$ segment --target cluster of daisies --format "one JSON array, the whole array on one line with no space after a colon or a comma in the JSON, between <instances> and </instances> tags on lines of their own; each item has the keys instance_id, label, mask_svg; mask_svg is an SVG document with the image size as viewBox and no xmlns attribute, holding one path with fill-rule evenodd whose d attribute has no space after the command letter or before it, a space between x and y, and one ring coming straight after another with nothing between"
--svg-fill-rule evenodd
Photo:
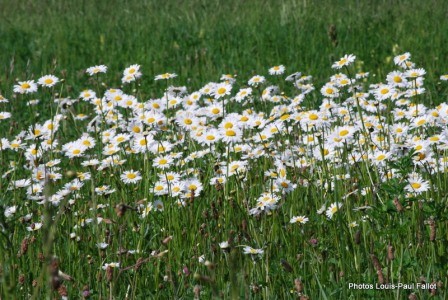
<instances>
[{"instance_id":1,"label":"cluster of daisies","mask_svg":"<svg viewBox=\"0 0 448 300\"><path fill-rule=\"evenodd\" d=\"M138 80L142 75L140 64L124 69L121 88L110 88L104 91L84 90L75 98L56 98L57 113L45 121L33 124L12 138L2 138L0 144L2 155L14 158L2 177L10 179L8 189L13 193L23 192L27 199L38 204L50 203L56 207L63 201L71 205L92 196L99 200L95 209L106 208L111 195L128 190L135 195L136 185L146 200L138 203L138 212L143 219L155 211L163 211L165 205L186 206L189 201L201 201L204 191L214 189L227 191L229 182L242 191L253 190L262 191L257 198L250 199L247 214L256 217L270 214L282 206L290 193L301 187L316 186L325 195L330 195L337 181L351 182L359 165L365 165L368 175L363 186L357 186L345 195L358 194L361 198L375 192L376 182L397 179L405 183L406 198L419 197L432 188L431 175L448 171L448 129L448 103L430 109L421 103L419 96L425 93L424 82L425 69L416 68L408 52L393 59L398 69L389 73L384 82L367 85L368 72L351 73L356 56L347 54L331 66L337 71L320 89L322 104L318 107L306 107L303 102L315 88L310 77L297 72L285 77L286 82L294 87L296 94L288 97L275 83L286 72L283 65L270 67L268 76L255 75L246 82L238 82L233 75L223 75L218 82L210 82L197 91L190 91L185 87L168 86L157 99L143 99L126 92L128 83ZM36 80L20 81L13 89L15 94L32 95L40 89L51 89L61 81L56 76L47 75ZM331 220L345 205L343 199L318 204L317 214ZM77 138L68 140L60 127L72 118L78 123ZM412 158L412 173L404 175L393 164L409 153ZM7 218L26 211L27 204L14 203L4 210ZM86 74L99 77L108 67L101 65L88 68ZM311 220L303 214L291 216L290 223L303 225ZM42 220L27 213L31 225L28 230L39 230ZM155 80L170 80L177 76L173 72L155 76ZM262 251L246 246L244 253L261 255ZM0 122L13 118L10 112L0 112ZM68 166L77 170L73 179L63 171ZM93 221L80 216L79 228ZM9 101L0 95L0 105ZM24 178L17 178L15 174L29 174ZM26 172L15 172L24 165ZM25 164L15 163L21 159L26 160ZM349 222L348 227L356 226L356 222ZM443 75L440 80L448 80L448 75ZM50 181L53 192L46 188Z\"/></svg>"}]
</instances>

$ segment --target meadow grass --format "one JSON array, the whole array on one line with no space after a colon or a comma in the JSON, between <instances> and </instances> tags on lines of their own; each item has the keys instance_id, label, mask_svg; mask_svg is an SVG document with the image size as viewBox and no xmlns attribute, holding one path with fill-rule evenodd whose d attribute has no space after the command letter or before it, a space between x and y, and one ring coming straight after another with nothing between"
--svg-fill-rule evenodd
<instances>
[{"instance_id":1,"label":"meadow grass","mask_svg":"<svg viewBox=\"0 0 448 300\"><path fill-rule=\"evenodd\" d=\"M7 299L33 298L150 299L195 298L256 299L401 299L409 297L443 299L447 298L447 130L446 83L439 78L448 72L445 42L447 3L440 1L294 1L228 1L116 1L32 1L6 2L1 12L1 94L10 101L0 102L0 112L11 112L12 116L0 121L1 136L0 223L0 297ZM36 93L12 92L17 81L36 80L48 73L65 80L50 88L40 87ZM427 72L416 77L394 63L395 56L411 50L411 61ZM405 93L396 98L382 94L383 86L368 86L383 82L394 69L408 84L389 83L387 87ZM127 83L121 83L123 69L136 62L144 75ZM358 59L339 69L329 67L347 53L354 53ZM411 289L375 289L376 283L415 284ZM84 71L95 64L107 64L108 72L89 76ZM280 76L268 75L268 67L284 64L287 72ZM252 87L251 95L238 101L233 98L241 88ZM374 284L374 289L349 289L349 283ZM154 75L175 72L177 77L167 80L154 80ZM266 83L248 84L248 80L257 74L265 76ZM438 288L427 291L416 287L416 283L434 283ZM314 78L298 77L286 82L285 76L297 71ZM89 97L81 92L87 88L98 97ZM203 137L208 134L218 136L216 143ZM329 94L328 88L338 89L339 95ZM238 74L232 78L221 78L222 74ZM171 87L186 85L187 91ZM371 72L365 79L360 71ZM126 171L140 172L130 177ZM199 99L192 96L201 89ZM26 105L36 98L40 102Z\"/></svg>"},{"instance_id":2,"label":"meadow grass","mask_svg":"<svg viewBox=\"0 0 448 300\"><path fill-rule=\"evenodd\" d=\"M89 66L97 64L107 64L115 74L131 63L141 64L146 74L159 74L169 71L178 73L182 83L192 85L196 88L223 73L241 74L247 77L271 65L287 64L289 69L311 74L322 84L330 74L327 67L330 63L347 52L356 53L364 68L381 76L388 74L387 64L393 56L406 51L412 51L414 61L425 67L430 75L428 79L432 85L448 66L446 60L447 26L446 17L448 5L445 1L331 1L221 1L125 1L44 1L2 1L0 39L0 57L5 75L11 72L10 63L15 66L12 77L24 79L24 69L30 75L65 71L65 76L78 79L69 81L83 87L79 77L84 78L82 71ZM337 45L329 38L328 31L331 25L335 25ZM150 79L144 84L150 89L154 84Z\"/></svg>"}]
</instances>

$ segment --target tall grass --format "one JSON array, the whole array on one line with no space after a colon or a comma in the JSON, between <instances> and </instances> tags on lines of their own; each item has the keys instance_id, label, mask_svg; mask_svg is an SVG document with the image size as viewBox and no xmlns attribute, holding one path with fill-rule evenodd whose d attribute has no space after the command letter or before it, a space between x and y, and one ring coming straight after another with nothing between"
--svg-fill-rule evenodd
<instances>
[{"instance_id":1,"label":"tall grass","mask_svg":"<svg viewBox=\"0 0 448 300\"><path fill-rule=\"evenodd\" d=\"M57 73L65 70L72 79L88 66L102 63L107 64L115 73L131 63L140 63L147 74L158 74L168 71L176 71L185 83L198 86L222 73L235 73L248 76L270 65L288 64L289 68L316 76L319 82L323 82L330 74L326 68L332 61L347 52L356 52L363 62L362 67L381 76L389 71L383 69L386 61L396 54L406 51L413 51L415 61L426 66L431 75L428 79L434 85L441 71L447 69L446 31L448 26L446 20L448 5L445 1L314 1L216 1L104 1L24 1L2 1L0 39L0 58L4 72L3 77L10 72L9 66L12 59L16 70L13 76L23 78L22 70L38 75L52 71L55 63ZM329 37L328 32L331 25L335 25L337 36L337 47ZM147 80L146 86L151 87L153 82Z\"/></svg>"},{"instance_id":2,"label":"tall grass","mask_svg":"<svg viewBox=\"0 0 448 300\"><path fill-rule=\"evenodd\" d=\"M235 299L400 299L408 297L446 299L447 242L446 107L434 105L445 102L447 84L438 79L448 71L445 42L447 4L443 1L198 1L48 1L3 1L0 13L0 57L4 71L0 77L2 94L11 101L0 104L0 111L12 112L12 119L0 120L1 143L9 145L20 138L22 146L0 148L0 299L63 297L101 299L173 299L212 298ZM413 63L425 68L426 93L412 97L402 106L407 116L400 121L412 128L402 137L393 130L398 118L393 110L403 103L387 99L379 101L386 109L374 109L354 95L353 84L340 88L341 95L333 99L332 109L320 104L325 100L319 90L335 72L329 66L347 51L357 54L357 61L341 70L351 81L359 71L371 72L369 79L357 81L356 91L369 91L372 102L378 89L368 83L386 82L385 76L394 69L393 56L411 50ZM266 75L267 83L253 88L253 96L238 104L228 96L215 100L225 113L214 116L202 111L214 104L212 92L202 96L197 107L187 108L188 96L182 94L182 106L159 110L161 123L153 126L145 116L141 131L154 136L153 150L130 151L139 137L128 125L153 109L138 107L155 102L162 106L174 97L171 86L186 85L189 94L227 73L237 74L231 95L248 86L247 81L254 74ZM243 132L243 140L236 145L222 141L207 147L195 137L200 131L223 127L222 120L232 112L235 120L243 116L272 125L273 135L262 142L263 127L237 125ZM155 159L163 155L162 142L170 154L181 153L170 169L186 184L192 177L203 183L203 191L191 197L193 189L187 185L182 190L183 197L155 194L155 185L168 176L165 170L154 166ZM76 99L86 87L101 97L111 88L118 88L138 101L132 109L116 106L112 111L120 116L115 120L93 100L74 102L71 107L53 102L61 97ZM267 75L268 67L284 63L288 74L296 71L315 76L311 81L316 89L308 95L280 77ZM51 89L40 88L37 94L12 93L16 80L35 79L49 72L65 80ZM96 145L80 157L69 158L65 145L80 138L87 132ZM333 133L342 125L354 129L353 138L331 149L331 158L321 159ZM411 289L349 289L349 283L377 284L381 282L415 284ZM84 160L109 158L108 145L116 145L116 154L126 162L104 163L103 168L80 165ZM121 84L121 70L133 63L140 63L143 77L129 84ZM183 128L179 118L187 112L204 118L198 128ZM36 201L26 188L13 187L19 179L28 179L41 188ZM275 209L266 205L265 211L252 211L263 192L276 199ZM409 192L415 171L428 185L428 190L420 193ZM86 67L102 63L109 67L108 73L90 77L85 74ZM120 177L128 170L139 170L143 180L127 185ZM111 130L129 135L130 142L113 143L104 135ZM438 133L441 141L420 152L417 137L426 141ZM45 121L58 123L59 127L41 136L34 133ZM264 88L277 84L280 102L264 96ZM153 81L155 74L176 72L179 77L165 81ZM314 127L312 114L329 118L329 125ZM276 178L282 178L298 186L287 194ZM381 149L389 153L384 165L371 158ZM49 135L60 143L55 149L43 149ZM416 283L434 283L438 288L427 291L416 287ZM343 204L329 219L323 211L333 205ZM421 127L414 122L419 115L432 121ZM247 164L233 175L230 162ZM291 224L294 216L308 217L308 222ZM244 254L245 246L249 246L263 254ZM412 79L406 89L416 91L417 79ZM60 173L61 179L53 181L46 172ZM43 166L55 159L62 159L57 167ZM227 182L210 181L221 174ZM116 192L103 195L105 185ZM33 145L43 154L34 158ZM81 189L65 185L83 182ZM37 105L26 105L33 99L41 99ZM97 116L97 126L88 125ZM302 93L303 102L293 99ZM51 198L59 191L60 198Z\"/></svg>"}]
</instances>

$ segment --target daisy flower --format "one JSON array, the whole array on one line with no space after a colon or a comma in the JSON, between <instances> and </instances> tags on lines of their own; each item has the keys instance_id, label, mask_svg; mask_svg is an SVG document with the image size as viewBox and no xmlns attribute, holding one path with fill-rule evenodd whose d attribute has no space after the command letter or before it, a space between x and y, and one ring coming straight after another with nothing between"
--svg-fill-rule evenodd
<instances>
[{"instance_id":1,"label":"daisy flower","mask_svg":"<svg viewBox=\"0 0 448 300\"><path fill-rule=\"evenodd\" d=\"M171 97L168 101L168 108L173 108L181 104L182 103L182 99L179 97Z\"/></svg>"},{"instance_id":2,"label":"daisy flower","mask_svg":"<svg viewBox=\"0 0 448 300\"><path fill-rule=\"evenodd\" d=\"M87 68L86 73L88 73L89 76L93 76L95 74L102 73L106 73L107 71L107 66L103 65L96 65L98 66L94 66Z\"/></svg>"},{"instance_id":3,"label":"daisy flower","mask_svg":"<svg viewBox=\"0 0 448 300\"><path fill-rule=\"evenodd\" d=\"M264 250L262 249L256 249L249 246L245 246L243 249L243 252L244 254L257 255L261 256L264 252Z\"/></svg>"},{"instance_id":4,"label":"daisy flower","mask_svg":"<svg viewBox=\"0 0 448 300\"><path fill-rule=\"evenodd\" d=\"M59 80L56 76L52 75L45 75L38 80L38 84L45 87L52 87L59 82Z\"/></svg>"},{"instance_id":5,"label":"daisy flower","mask_svg":"<svg viewBox=\"0 0 448 300\"><path fill-rule=\"evenodd\" d=\"M277 66L273 66L273 67L268 70L270 71L268 71L270 75L280 75L284 73L285 71L285 67L283 65L279 65Z\"/></svg>"},{"instance_id":6,"label":"daisy flower","mask_svg":"<svg viewBox=\"0 0 448 300\"><path fill-rule=\"evenodd\" d=\"M62 150L64 151L66 156L70 158L70 159L76 157L82 157L84 153L87 149L86 145L85 147L81 142L75 141L77 142L72 142L64 145Z\"/></svg>"},{"instance_id":7,"label":"daisy flower","mask_svg":"<svg viewBox=\"0 0 448 300\"><path fill-rule=\"evenodd\" d=\"M114 262L110 263L105 263L102 268L104 270L108 269L109 268L118 268L120 267L120 263L118 262Z\"/></svg>"},{"instance_id":8,"label":"daisy flower","mask_svg":"<svg viewBox=\"0 0 448 300\"><path fill-rule=\"evenodd\" d=\"M286 77L285 81L287 81L291 82L296 81L302 77L302 73L300 72L296 72L292 74L291 74Z\"/></svg>"},{"instance_id":9,"label":"daisy flower","mask_svg":"<svg viewBox=\"0 0 448 300\"><path fill-rule=\"evenodd\" d=\"M153 207L152 203L148 203L142 210L141 208L141 214L142 218L144 218L149 215L150 212L153 211Z\"/></svg>"},{"instance_id":10,"label":"daisy flower","mask_svg":"<svg viewBox=\"0 0 448 300\"><path fill-rule=\"evenodd\" d=\"M249 79L248 84L251 86L257 86L265 82L266 80L264 76L262 76L256 75Z\"/></svg>"},{"instance_id":11,"label":"daisy flower","mask_svg":"<svg viewBox=\"0 0 448 300\"><path fill-rule=\"evenodd\" d=\"M168 186L166 182L163 182L159 181L155 183L153 189L154 194L159 196L163 195L168 194Z\"/></svg>"},{"instance_id":12,"label":"daisy flower","mask_svg":"<svg viewBox=\"0 0 448 300\"><path fill-rule=\"evenodd\" d=\"M291 218L290 223L292 224L297 223L302 224L306 224L309 220L310 219L304 216L295 216Z\"/></svg>"},{"instance_id":13,"label":"daisy flower","mask_svg":"<svg viewBox=\"0 0 448 300\"><path fill-rule=\"evenodd\" d=\"M224 241L224 242L219 243L219 247L223 250L225 251L226 250L231 247L230 246L230 245L228 241Z\"/></svg>"},{"instance_id":14,"label":"daisy flower","mask_svg":"<svg viewBox=\"0 0 448 300\"><path fill-rule=\"evenodd\" d=\"M199 196L200 192L202 191L203 187L202 183L196 178L192 177L194 178L190 178L185 181L185 189L189 192L194 192L195 196Z\"/></svg>"},{"instance_id":15,"label":"daisy flower","mask_svg":"<svg viewBox=\"0 0 448 300\"><path fill-rule=\"evenodd\" d=\"M7 218L9 218L15 214L17 210L17 206L13 206L9 207L6 207L6 208L4 212L4 216Z\"/></svg>"},{"instance_id":16,"label":"daisy flower","mask_svg":"<svg viewBox=\"0 0 448 300\"><path fill-rule=\"evenodd\" d=\"M408 181L409 183L405 188L405 190L411 193L420 194L424 192L429 190L429 182L424 180L418 176L419 177L415 176L414 178L410 177Z\"/></svg>"},{"instance_id":17,"label":"daisy flower","mask_svg":"<svg viewBox=\"0 0 448 300\"><path fill-rule=\"evenodd\" d=\"M214 103L210 105L206 108L204 110L204 115L206 115L208 117L215 119L222 116L223 111L222 110L222 105L217 103L218 102L214 102Z\"/></svg>"},{"instance_id":18,"label":"daisy flower","mask_svg":"<svg viewBox=\"0 0 448 300\"><path fill-rule=\"evenodd\" d=\"M88 149L90 149L94 147L96 143L95 139L91 137L86 133L84 133L80 139L77 141L79 142Z\"/></svg>"},{"instance_id":19,"label":"daisy flower","mask_svg":"<svg viewBox=\"0 0 448 300\"><path fill-rule=\"evenodd\" d=\"M188 112L177 114L175 118L178 125L184 129L190 129L198 124L199 120L193 113L188 111Z\"/></svg>"},{"instance_id":20,"label":"daisy flower","mask_svg":"<svg viewBox=\"0 0 448 300\"><path fill-rule=\"evenodd\" d=\"M183 182L175 181L171 183L170 184L170 192L171 192L170 196L175 197L179 196L185 189L185 183ZM162 182L164 182L163 180Z\"/></svg>"},{"instance_id":21,"label":"daisy flower","mask_svg":"<svg viewBox=\"0 0 448 300\"><path fill-rule=\"evenodd\" d=\"M85 101L86 101L96 98L96 93L94 91L90 90L85 90L81 92L79 98L81 98Z\"/></svg>"},{"instance_id":22,"label":"daisy flower","mask_svg":"<svg viewBox=\"0 0 448 300\"><path fill-rule=\"evenodd\" d=\"M240 129L236 128L227 128L229 129L224 129L221 131L222 141L226 142L227 143L236 143L241 142L243 133Z\"/></svg>"},{"instance_id":23,"label":"daisy flower","mask_svg":"<svg viewBox=\"0 0 448 300\"><path fill-rule=\"evenodd\" d=\"M111 194L115 192L115 189L111 189L111 187L107 185L103 185L98 187L97 187L93 190L99 195L107 195Z\"/></svg>"},{"instance_id":24,"label":"daisy flower","mask_svg":"<svg viewBox=\"0 0 448 300\"><path fill-rule=\"evenodd\" d=\"M418 69L411 69L405 72L405 76L407 76L409 78L417 78L425 75L426 73L426 71L424 69L420 68Z\"/></svg>"},{"instance_id":25,"label":"daisy flower","mask_svg":"<svg viewBox=\"0 0 448 300\"><path fill-rule=\"evenodd\" d=\"M227 83L220 83L216 85L214 90L212 93L216 100L217 99L224 97L227 95L229 95L232 87L232 85Z\"/></svg>"},{"instance_id":26,"label":"daisy flower","mask_svg":"<svg viewBox=\"0 0 448 300\"><path fill-rule=\"evenodd\" d=\"M39 230L42 226L43 224L39 222L40 223L33 223L29 226L27 228L28 231L35 231Z\"/></svg>"},{"instance_id":27,"label":"daisy flower","mask_svg":"<svg viewBox=\"0 0 448 300\"><path fill-rule=\"evenodd\" d=\"M14 93L25 94L27 94L32 93L37 91L37 84L33 81L35 80L32 80L28 81L22 81L17 83L19 84L15 85L14 86L14 90L13 88Z\"/></svg>"},{"instance_id":28,"label":"daisy flower","mask_svg":"<svg viewBox=\"0 0 448 300\"><path fill-rule=\"evenodd\" d=\"M164 80L171 79L177 77L177 74L173 73L166 73L159 75L155 76L155 80L161 80L166 79Z\"/></svg>"},{"instance_id":29,"label":"daisy flower","mask_svg":"<svg viewBox=\"0 0 448 300\"><path fill-rule=\"evenodd\" d=\"M408 82L406 78L402 72L396 71L394 71L388 74L386 79L389 85L400 87L406 87L406 86Z\"/></svg>"},{"instance_id":30,"label":"daisy flower","mask_svg":"<svg viewBox=\"0 0 448 300\"><path fill-rule=\"evenodd\" d=\"M406 52L406 53L399 55L395 57L394 58L394 63L397 65L402 67L406 65L404 64L410 59L411 55L409 52Z\"/></svg>"},{"instance_id":31,"label":"daisy flower","mask_svg":"<svg viewBox=\"0 0 448 300\"><path fill-rule=\"evenodd\" d=\"M10 101L4 97L4 96L0 94L0 103L7 103Z\"/></svg>"},{"instance_id":32,"label":"daisy flower","mask_svg":"<svg viewBox=\"0 0 448 300\"><path fill-rule=\"evenodd\" d=\"M380 101L385 100L391 98L395 91L393 88L388 85L381 85L374 91L375 97L376 99Z\"/></svg>"},{"instance_id":33,"label":"daisy flower","mask_svg":"<svg viewBox=\"0 0 448 300\"><path fill-rule=\"evenodd\" d=\"M237 102L241 102L242 101L246 98L249 97L252 93L252 88L243 88L245 89L240 89L240 91L235 95L235 99Z\"/></svg>"},{"instance_id":34,"label":"daisy flower","mask_svg":"<svg viewBox=\"0 0 448 300\"><path fill-rule=\"evenodd\" d=\"M230 74L222 74L222 76L220 78L221 81L225 81L225 82L233 84L235 81L236 83L236 78L235 80L236 74L235 76Z\"/></svg>"},{"instance_id":35,"label":"daisy flower","mask_svg":"<svg viewBox=\"0 0 448 300\"><path fill-rule=\"evenodd\" d=\"M338 212L338 210L342 207L342 203L332 203L328 209L326 211L326 216L331 220L334 215L334 214Z\"/></svg>"},{"instance_id":36,"label":"daisy flower","mask_svg":"<svg viewBox=\"0 0 448 300\"><path fill-rule=\"evenodd\" d=\"M0 112L0 120L4 120L9 118L11 117L11 113L7 112Z\"/></svg>"},{"instance_id":37,"label":"daisy flower","mask_svg":"<svg viewBox=\"0 0 448 300\"><path fill-rule=\"evenodd\" d=\"M152 137L153 136L148 135L146 136L139 134L137 135L135 135L133 141L132 146L132 150L133 150L139 153L143 153L147 152L150 147L154 141Z\"/></svg>"},{"instance_id":38,"label":"daisy flower","mask_svg":"<svg viewBox=\"0 0 448 300\"><path fill-rule=\"evenodd\" d=\"M93 159L91 160L83 161L81 164L82 166L87 167L92 167L98 165L100 163L98 159Z\"/></svg>"},{"instance_id":39,"label":"daisy flower","mask_svg":"<svg viewBox=\"0 0 448 300\"><path fill-rule=\"evenodd\" d=\"M163 211L164 209L164 205L162 201L160 200L156 200L155 202L154 200L153 206L154 210L159 211Z\"/></svg>"},{"instance_id":40,"label":"daisy flower","mask_svg":"<svg viewBox=\"0 0 448 300\"><path fill-rule=\"evenodd\" d=\"M101 242L103 243L98 243L96 244L98 248L102 249L102 250L107 248L109 244L107 243Z\"/></svg>"},{"instance_id":41,"label":"daisy flower","mask_svg":"<svg viewBox=\"0 0 448 300\"><path fill-rule=\"evenodd\" d=\"M333 98L337 98L339 95L339 90L330 83L328 83L321 88L321 92L324 97Z\"/></svg>"},{"instance_id":42,"label":"daisy flower","mask_svg":"<svg viewBox=\"0 0 448 300\"><path fill-rule=\"evenodd\" d=\"M355 56L351 54L347 55L344 55L339 61L335 62L332 66L333 69L340 69L345 66L348 66L355 61L356 57L356 56Z\"/></svg>"},{"instance_id":43,"label":"daisy flower","mask_svg":"<svg viewBox=\"0 0 448 300\"><path fill-rule=\"evenodd\" d=\"M134 184L141 180L142 178L139 171L129 170L131 171L125 171L120 177L122 181L126 184Z\"/></svg>"},{"instance_id":44,"label":"daisy flower","mask_svg":"<svg viewBox=\"0 0 448 300\"><path fill-rule=\"evenodd\" d=\"M294 184L289 180L283 177L279 177L275 182L275 183L280 190L284 193L289 193L293 191L297 186L297 184Z\"/></svg>"},{"instance_id":45,"label":"daisy flower","mask_svg":"<svg viewBox=\"0 0 448 300\"><path fill-rule=\"evenodd\" d=\"M158 157L154 159L153 167L155 167L159 169L166 169L170 167L173 161L172 157L168 156L161 156L163 157Z\"/></svg>"},{"instance_id":46,"label":"daisy flower","mask_svg":"<svg viewBox=\"0 0 448 300\"><path fill-rule=\"evenodd\" d=\"M136 64L134 64L128 67L124 70L123 75L124 77L129 76L134 76L132 77L137 78L141 77L142 73L140 71L140 65Z\"/></svg>"},{"instance_id":47,"label":"daisy flower","mask_svg":"<svg viewBox=\"0 0 448 300\"><path fill-rule=\"evenodd\" d=\"M440 80L444 81L448 81L448 74L444 74L446 75L441 75L440 78Z\"/></svg>"},{"instance_id":48,"label":"daisy flower","mask_svg":"<svg viewBox=\"0 0 448 300\"><path fill-rule=\"evenodd\" d=\"M372 160L375 165L381 166L385 166L391 155L392 154L386 151L376 151L370 159Z\"/></svg>"},{"instance_id":49,"label":"daisy flower","mask_svg":"<svg viewBox=\"0 0 448 300\"><path fill-rule=\"evenodd\" d=\"M202 133L198 136L196 138L200 144L209 146L221 140L222 136L218 130L213 128L210 129Z\"/></svg>"}]
</instances>

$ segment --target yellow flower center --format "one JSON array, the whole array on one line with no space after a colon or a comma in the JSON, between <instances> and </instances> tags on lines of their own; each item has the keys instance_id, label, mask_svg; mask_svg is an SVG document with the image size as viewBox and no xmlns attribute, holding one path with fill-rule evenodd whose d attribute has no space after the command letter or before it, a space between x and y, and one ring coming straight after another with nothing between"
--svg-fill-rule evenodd
<instances>
[{"instance_id":1,"label":"yellow flower center","mask_svg":"<svg viewBox=\"0 0 448 300\"><path fill-rule=\"evenodd\" d=\"M345 65L343 64L347 63L347 59L344 58L342 59L337 63L340 65Z\"/></svg>"},{"instance_id":2,"label":"yellow flower center","mask_svg":"<svg viewBox=\"0 0 448 300\"><path fill-rule=\"evenodd\" d=\"M315 121L313 120L317 120L318 119L318 115L314 114L310 114L309 119Z\"/></svg>"},{"instance_id":3,"label":"yellow flower center","mask_svg":"<svg viewBox=\"0 0 448 300\"><path fill-rule=\"evenodd\" d=\"M381 155L377 156L377 160L380 161L384 160L386 157L384 154L379 154Z\"/></svg>"},{"instance_id":4,"label":"yellow flower center","mask_svg":"<svg viewBox=\"0 0 448 300\"><path fill-rule=\"evenodd\" d=\"M226 124L225 122L224 128L227 129L233 128L233 124L231 122L227 122Z\"/></svg>"},{"instance_id":5,"label":"yellow flower center","mask_svg":"<svg viewBox=\"0 0 448 300\"><path fill-rule=\"evenodd\" d=\"M428 139L431 141L439 141L440 140L438 136L433 136Z\"/></svg>"},{"instance_id":6,"label":"yellow flower center","mask_svg":"<svg viewBox=\"0 0 448 300\"><path fill-rule=\"evenodd\" d=\"M283 121L289 119L290 115L288 114L283 115L280 119L281 120Z\"/></svg>"},{"instance_id":7,"label":"yellow flower center","mask_svg":"<svg viewBox=\"0 0 448 300\"><path fill-rule=\"evenodd\" d=\"M236 134L236 132L232 130L227 130L225 134L227 135L225 136L235 136Z\"/></svg>"},{"instance_id":8,"label":"yellow flower center","mask_svg":"<svg viewBox=\"0 0 448 300\"><path fill-rule=\"evenodd\" d=\"M421 184L417 182L415 182L411 184L412 188L415 189L419 189L421 186Z\"/></svg>"},{"instance_id":9,"label":"yellow flower center","mask_svg":"<svg viewBox=\"0 0 448 300\"><path fill-rule=\"evenodd\" d=\"M129 179L134 179L138 176L134 173L129 173L125 175L127 176L126 177Z\"/></svg>"},{"instance_id":10,"label":"yellow flower center","mask_svg":"<svg viewBox=\"0 0 448 300\"><path fill-rule=\"evenodd\" d=\"M31 87L29 83L22 83L21 86L21 88L25 89L29 89Z\"/></svg>"},{"instance_id":11,"label":"yellow flower center","mask_svg":"<svg viewBox=\"0 0 448 300\"><path fill-rule=\"evenodd\" d=\"M339 133L340 136L345 136L350 133L349 132L349 131L344 129L345 130L341 130Z\"/></svg>"}]
</instances>

